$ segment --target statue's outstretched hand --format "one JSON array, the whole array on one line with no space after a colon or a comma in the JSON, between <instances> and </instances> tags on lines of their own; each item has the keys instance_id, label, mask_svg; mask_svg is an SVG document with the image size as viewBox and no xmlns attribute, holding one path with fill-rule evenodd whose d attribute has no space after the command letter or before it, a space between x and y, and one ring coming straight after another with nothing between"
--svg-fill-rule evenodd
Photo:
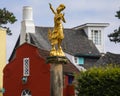
<instances>
[{"instance_id":1,"label":"statue's outstretched hand","mask_svg":"<svg viewBox=\"0 0 120 96\"><path fill-rule=\"evenodd\" d=\"M52 7L52 5L53 4L49 3L49 6Z\"/></svg>"}]
</instances>

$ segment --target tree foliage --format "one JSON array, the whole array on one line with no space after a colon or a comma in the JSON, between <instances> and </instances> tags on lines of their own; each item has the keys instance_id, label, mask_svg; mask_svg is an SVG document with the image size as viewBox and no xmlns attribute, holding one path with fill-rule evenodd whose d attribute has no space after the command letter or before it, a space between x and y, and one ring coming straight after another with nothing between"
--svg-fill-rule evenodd
<instances>
[{"instance_id":1,"label":"tree foliage","mask_svg":"<svg viewBox=\"0 0 120 96\"><path fill-rule=\"evenodd\" d=\"M119 83L120 77L120 67L116 67L108 66L110 67L102 68L103 67L99 68L93 68L84 72L82 72L78 75L76 77L77 84L76 89L78 93L78 96L119 96L120 94L120 81Z\"/></svg>"},{"instance_id":2,"label":"tree foliage","mask_svg":"<svg viewBox=\"0 0 120 96\"><path fill-rule=\"evenodd\" d=\"M120 41L120 26L118 29L114 30L114 32L108 35L108 36L110 40L111 41L117 43L119 43ZM120 19L120 9L118 12L117 10L115 17L118 17L116 18Z\"/></svg>"},{"instance_id":3,"label":"tree foliage","mask_svg":"<svg viewBox=\"0 0 120 96\"><path fill-rule=\"evenodd\" d=\"M0 9L0 26L6 28L7 30L7 32L10 36L11 34L11 32L9 28L7 27L2 26L5 25L9 23L12 24L17 21L17 20L13 13L8 11L8 10L5 9L7 8L2 8L4 9Z\"/></svg>"}]
</instances>

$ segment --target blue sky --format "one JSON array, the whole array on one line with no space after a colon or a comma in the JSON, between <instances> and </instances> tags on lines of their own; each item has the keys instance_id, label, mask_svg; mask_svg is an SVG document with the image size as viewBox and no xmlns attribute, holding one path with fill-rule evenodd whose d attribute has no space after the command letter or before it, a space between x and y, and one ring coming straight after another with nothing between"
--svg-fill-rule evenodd
<instances>
[{"instance_id":1,"label":"blue sky","mask_svg":"<svg viewBox=\"0 0 120 96\"><path fill-rule=\"evenodd\" d=\"M120 54L120 43L118 44L117 44L110 42L107 36L109 33L113 32L114 29L118 28L119 25L120 27L120 20L115 17L116 11L118 11L120 8L120 0L0 0L0 8L5 8L14 13L14 14L18 20L17 22L12 25L8 24L7 26L11 28L13 35L11 36L7 36L7 59L8 59L13 49L20 32L22 16L22 10L23 6L31 6L33 9L33 16L34 22L36 26L53 26L53 15L50 9L49 8L49 3L51 3L55 9L60 3L62 3L66 5L66 9L64 10L65 14L66 22L68 22L64 24L64 27L69 28L75 27L85 23L110 23L110 26L105 29L105 51L108 52L116 53Z\"/></svg>"}]
</instances>

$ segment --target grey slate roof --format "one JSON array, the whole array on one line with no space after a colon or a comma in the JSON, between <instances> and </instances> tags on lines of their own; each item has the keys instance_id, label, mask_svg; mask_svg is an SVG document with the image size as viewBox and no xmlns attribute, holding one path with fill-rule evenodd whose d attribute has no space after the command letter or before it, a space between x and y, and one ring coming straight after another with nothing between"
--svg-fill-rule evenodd
<instances>
[{"instance_id":1,"label":"grey slate roof","mask_svg":"<svg viewBox=\"0 0 120 96\"><path fill-rule=\"evenodd\" d=\"M120 54L116 54L108 52L103 56L101 56L101 57L96 63L97 66L104 66L110 64L115 64L120 65Z\"/></svg>"},{"instance_id":2,"label":"grey slate roof","mask_svg":"<svg viewBox=\"0 0 120 96\"><path fill-rule=\"evenodd\" d=\"M62 42L62 47L64 52L75 56L80 56L88 58L89 60L86 59L86 65L84 66L91 66L91 64L94 65L95 61L99 59L100 55L99 51L98 50L90 39L89 41L88 38L86 34L83 29L79 30L77 30L69 28L64 28L64 33L65 37ZM36 26L35 29L35 34L33 33L29 33L30 39L30 43L38 47L40 51L41 50L46 50L42 52L39 53L41 54L45 54L42 56L48 56L48 55L43 53L46 51L50 51L51 48L50 43L47 36L48 36L48 29L53 29L53 27L40 27ZM19 45L20 38L19 38L13 51L11 56L9 60L10 62L15 56L15 47L16 49ZM69 63L69 66L67 65L64 66L65 70L71 69L70 70L72 71L73 69L77 70L75 66L73 64ZM66 66L68 67L65 67ZM70 67L71 66L73 67Z\"/></svg>"},{"instance_id":3,"label":"grey slate roof","mask_svg":"<svg viewBox=\"0 0 120 96\"><path fill-rule=\"evenodd\" d=\"M88 40L87 36L84 31L85 30L77 30L65 28L64 31L65 38L63 39L62 44L63 51L72 55L81 54L85 54L89 55L90 54L92 56L99 56L100 54L98 50L95 46L91 40ZM51 47L50 44L50 43L47 36L48 36L48 29L54 29L51 27L37 27L36 25L35 30L36 33L34 34L30 33L30 36L34 42L36 46L42 49L48 50L49 51Z\"/></svg>"}]
</instances>

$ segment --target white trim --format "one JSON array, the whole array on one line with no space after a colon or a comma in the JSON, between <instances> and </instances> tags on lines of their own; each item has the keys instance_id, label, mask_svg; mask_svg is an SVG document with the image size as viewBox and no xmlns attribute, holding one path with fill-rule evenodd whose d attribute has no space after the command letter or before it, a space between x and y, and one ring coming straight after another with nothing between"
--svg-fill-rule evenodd
<instances>
[{"instance_id":1,"label":"white trim","mask_svg":"<svg viewBox=\"0 0 120 96\"><path fill-rule=\"evenodd\" d=\"M78 57L74 57L74 63L77 64L78 64Z\"/></svg>"},{"instance_id":2,"label":"white trim","mask_svg":"<svg viewBox=\"0 0 120 96\"><path fill-rule=\"evenodd\" d=\"M72 28L74 29L78 30L76 29L81 29L87 27L108 27L109 25L109 23L85 23L85 24Z\"/></svg>"}]
</instances>

